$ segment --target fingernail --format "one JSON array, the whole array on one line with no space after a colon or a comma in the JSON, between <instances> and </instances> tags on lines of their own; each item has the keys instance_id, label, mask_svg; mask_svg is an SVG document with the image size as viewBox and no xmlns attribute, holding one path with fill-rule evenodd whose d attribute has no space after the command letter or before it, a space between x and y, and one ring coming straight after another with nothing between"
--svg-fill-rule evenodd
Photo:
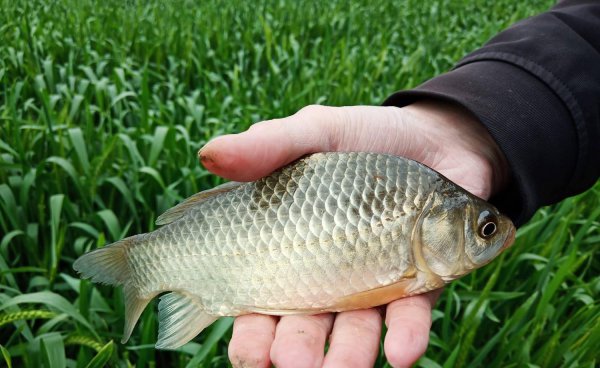
<instances>
[{"instance_id":1,"label":"fingernail","mask_svg":"<svg viewBox=\"0 0 600 368\"><path fill-rule=\"evenodd\" d=\"M199 150L198 155L199 162L205 166L209 165L214 164L214 160L212 156L213 155L207 154L204 150L204 148L203 148Z\"/></svg>"},{"instance_id":2,"label":"fingernail","mask_svg":"<svg viewBox=\"0 0 600 368\"><path fill-rule=\"evenodd\" d=\"M199 150L197 154L199 161L199 162L203 163L207 162L211 162L213 161L210 154L211 153L207 154L206 151L207 147L216 139L220 137L217 137L210 140L201 148Z\"/></svg>"}]
</instances>

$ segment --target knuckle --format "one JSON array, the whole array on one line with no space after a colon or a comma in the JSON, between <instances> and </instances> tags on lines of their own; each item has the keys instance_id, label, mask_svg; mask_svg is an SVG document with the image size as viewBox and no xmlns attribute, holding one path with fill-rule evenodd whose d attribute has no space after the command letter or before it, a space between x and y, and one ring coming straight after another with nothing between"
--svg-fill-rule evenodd
<instances>
[{"instance_id":1,"label":"knuckle","mask_svg":"<svg viewBox=\"0 0 600 368\"><path fill-rule=\"evenodd\" d=\"M274 120L262 120L264 121L260 121L253 124L248 128L248 131L255 131L263 129L267 126L271 125L272 124Z\"/></svg>"},{"instance_id":2,"label":"knuckle","mask_svg":"<svg viewBox=\"0 0 600 368\"><path fill-rule=\"evenodd\" d=\"M298 118L310 123L309 126L314 137L319 137L321 150L336 151L340 143L344 129L347 129L348 114L343 107L335 107L319 105L309 105L302 108L296 115Z\"/></svg>"},{"instance_id":3,"label":"knuckle","mask_svg":"<svg viewBox=\"0 0 600 368\"><path fill-rule=\"evenodd\" d=\"M260 127L262 123L263 125L264 121L260 122L257 122L249 126L248 131L255 131L260 128Z\"/></svg>"},{"instance_id":4,"label":"knuckle","mask_svg":"<svg viewBox=\"0 0 600 368\"><path fill-rule=\"evenodd\" d=\"M312 104L310 105L305 106L298 111L297 114L304 115L311 115L320 114L328 112L333 108L331 107L316 104Z\"/></svg>"},{"instance_id":5,"label":"knuckle","mask_svg":"<svg viewBox=\"0 0 600 368\"><path fill-rule=\"evenodd\" d=\"M368 316L367 318L362 316L350 316L348 322L361 332L362 335L366 334L373 335L379 335L381 327L381 317L376 311L373 316Z\"/></svg>"}]
</instances>

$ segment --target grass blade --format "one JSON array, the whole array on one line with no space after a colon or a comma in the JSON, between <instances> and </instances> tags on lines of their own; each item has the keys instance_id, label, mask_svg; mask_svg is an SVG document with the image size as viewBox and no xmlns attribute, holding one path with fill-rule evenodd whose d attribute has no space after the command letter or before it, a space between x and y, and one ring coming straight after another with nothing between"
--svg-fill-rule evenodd
<instances>
[{"instance_id":1,"label":"grass blade","mask_svg":"<svg viewBox=\"0 0 600 368\"><path fill-rule=\"evenodd\" d=\"M7 368L12 368L12 363L11 356L7 349L1 344L0 345L0 351L2 354L4 361L6 364Z\"/></svg>"},{"instance_id":2,"label":"grass blade","mask_svg":"<svg viewBox=\"0 0 600 368\"><path fill-rule=\"evenodd\" d=\"M63 341L63 337L58 333L49 333L42 337L40 341L42 357L46 367L53 368L61 368L66 367L66 359L64 346Z\"/></svg>"},{"instance_id":3,"label":"grass blade","mask_svg":"<svg viewBox=\"0 0 600 368\"><path fill-rule=\"evenodd\" d=\"M157 160L160 153L163 149L165 140L169 131L168 127L162 126L158 126L155 130L154 136L152 140L151 148L148 160L148 166L154 166Z\"/></svg>"},{"instance_id":4,"label":"grass blade","mask_svg":"<svg viewBox=\"0 0 600 368\"><path fill-rule=\"evenodd\" d=\"M86 142L84 138L82 130L79 128L72 128L68 130L69 137L77 155L78 160L84 171L85 172L89 171L90 165L87 151L86 146Z\"/></svg>"},{"instance_id":5,"label":"grass blade","mask_svg":"<svg viewBox=\"0 0 600 368\"><path fill-rule=\"evenodd\" d=\"M100 368L105 367L112 356L114 352L114 344L112 340L107 343L107 344L103 346L85 368Z\"/></svg>"},{"instance_id":6,"label":"grass blade","mask_svg":"<svg viewBox=\"0 0 600 368\"><path fill-rule=\"evenodd\" d=\"M97 213L104 223L113 241L118 241L121 237L122 230L118 220L113 211L109 209L100 211Z\"/></svg>"},{"instance_id":7,"label":"grass blade","mask_svg":"<svg viewBox=\"0 0 600 368\"><path fill-rule=\"evenodd\" d=\"M206 357L215 346L218 341L228 332L233 324L233 318L222 318L215 322L211 328L211 331L204 341L200 349L194 356L186 366L186 368L191 368L199 366L203 362Z\"/></svg>"},{"instance_id":8,"label":"grass blade","mask_svg":"<svg viewBox=\"0 0 600 368\"><path fill-rule=\"evenodd\" d=\"M64 234L64 229L60 229L60 221L63 204L65 195L60 194L50 196L51 232L51 244L49 276L51 282L53 281L57 273L58 263L63 246Z\"/></svg>"},{"instance_id":9,"label":"grass blade","mask_svg":"<svg viewBox=\"0 0 600 368\"><path fill-rule=\"evenodd\" d=\"M96 338L99 338L94 327L78 312L76 308L63 297L54 293L46 291L20 295L13 298L0 305L0 311L12 306L26 303L31 304L43 304L56 309L68 315L90 331Z\"/></svg>"}]
</instances>

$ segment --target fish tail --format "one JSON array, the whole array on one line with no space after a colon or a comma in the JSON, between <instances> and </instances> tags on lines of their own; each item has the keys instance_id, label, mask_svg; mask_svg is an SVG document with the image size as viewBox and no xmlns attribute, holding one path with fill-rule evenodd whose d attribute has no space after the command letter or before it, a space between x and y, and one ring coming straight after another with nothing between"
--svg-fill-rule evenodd
<instances>
[{"instance_id":1,"label":"fish tail","mask_svg":"<svg viewBox=\"0 0 600 368\"><path fill-rule=\"evenodd\" d=\"M126 250L135 240L140 235L136 235L121 240L83 255L74 262L73 267L84 279L89 279L93 282L112 285L124 285L126 281L130 280L131 270L127 261L127 255Z\"/></svg>"},{"instance_id":2,"label":"fish tail","mask_svg":"<svg viewBox=\"0 0 600 368\"><path fill-rule=\"evenodd\" d=\"M127 260L127 248L138 242L140 235L129 237L83 255L74 262L73 267L84 279L90 279L94 282L112 285L122 285L125 299L125 318L124 335L122 341L124 343L128 340L138 319L145 308L150 301L155 295L151 295L146 297L141 297L132 282L132 270Z\"/></svg>"}]
</instances>

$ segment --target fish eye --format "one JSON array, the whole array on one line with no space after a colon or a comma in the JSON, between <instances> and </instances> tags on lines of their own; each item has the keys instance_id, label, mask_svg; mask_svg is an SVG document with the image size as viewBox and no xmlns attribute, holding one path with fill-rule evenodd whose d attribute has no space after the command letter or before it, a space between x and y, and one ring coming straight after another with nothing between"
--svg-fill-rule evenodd
<instances>
[{"instance_id":1,"label":"fish eye","mask_svg":"<svg viewBox=\"0 0 600 368\"><path fill-rule=\"evenodd\" d=\"M485 239L489 239L496 234L498 228L496 216L489 211L485 210L480 213L478 220L478 232L479 236Z\"/></svg>"}]
</instances>

